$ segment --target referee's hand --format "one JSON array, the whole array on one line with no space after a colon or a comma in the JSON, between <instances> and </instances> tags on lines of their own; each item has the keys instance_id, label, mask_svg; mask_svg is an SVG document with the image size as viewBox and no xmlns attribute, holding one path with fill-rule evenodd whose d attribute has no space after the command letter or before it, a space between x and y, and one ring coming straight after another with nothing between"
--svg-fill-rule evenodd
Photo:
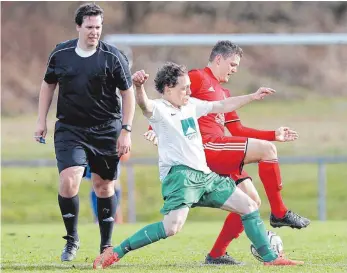
<instances>
[{"instance_id":1,"label":"referee's hand","mask_svg":"<svg viewBox=\"0 0 347 273\"><path fill-rule=\"evenodd\" d=\"M117 141L117 145L118 157L122 157L121 156L130 152L131 148L131 133L123 129L122 129Z\"/></svg>"},{"instance_id":2,"label":"referee's hand","mask_svg":"<svg viewBox=\"0 0 347 273\"><path fill-rule=\"evenodd\" d=\"M46 122L39 122L38 120L36 127L36 129L34 133L34 137L35 141L39 142L40 143L44 143L44 140L46 136L47 132L47 127Z\"/></svg>"}]
</instances>

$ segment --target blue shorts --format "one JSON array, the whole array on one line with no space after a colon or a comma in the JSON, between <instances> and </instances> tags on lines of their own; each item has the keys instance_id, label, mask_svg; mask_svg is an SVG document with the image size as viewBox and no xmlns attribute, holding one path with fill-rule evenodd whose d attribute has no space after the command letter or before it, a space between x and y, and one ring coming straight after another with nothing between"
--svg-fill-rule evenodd
<instances>
[{"instance_id":1,"label":"blue shorts","mask_svg":"<svg viewBox=\"0 0 347 273\"><path fill-rule=\"evenodd\" d=\"M86 179L91 180L91 170L89 165L89 163L85 169L83 176ZM116 180L118 180L119 179L121 170L120 166L120 164L121 166L120 161L117 166L117 175Z\"/></svg>"}]
</instances>

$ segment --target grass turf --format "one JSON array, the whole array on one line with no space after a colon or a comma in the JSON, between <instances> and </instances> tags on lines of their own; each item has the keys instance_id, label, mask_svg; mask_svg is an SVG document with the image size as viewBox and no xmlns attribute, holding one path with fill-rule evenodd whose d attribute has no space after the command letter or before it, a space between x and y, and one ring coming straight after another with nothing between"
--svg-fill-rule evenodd
<instances>
[{"instance_id":1,"label":"grass turf","mask_svg":"<svg viewBox=\"0 0 347 273\"><path fill-rule=\"evenodd\" d=\"M175 236L135 251L127 255L116 265L105 272L221 272L340 272L347 272L347 245L346 221L312 222L308 228L300 231L286 228L272 229L282 238L287 256L296 259L300 259L306 262L305 266L295 267L266 268L253 257L250 253L248 240L244 234L229 247L229 253L237 259L246 262L247 266L239 267L203 265L204 257L210 249L223 223L217 222L192 222L188 220L182 232ZM60 254L65 242L61 237L64 233L63 223L47 223L45 224L26 224L20 225L6 224L2 226L2 260L1 264L3 272L81 272L92 272L92 261L98 254L99 232L96 224L79 225L81 244L77 259L70 263L60 263ZM146 224L143 223L116 226L113 237L114 243L118 243Z\"/></svg>"}]
</instances>

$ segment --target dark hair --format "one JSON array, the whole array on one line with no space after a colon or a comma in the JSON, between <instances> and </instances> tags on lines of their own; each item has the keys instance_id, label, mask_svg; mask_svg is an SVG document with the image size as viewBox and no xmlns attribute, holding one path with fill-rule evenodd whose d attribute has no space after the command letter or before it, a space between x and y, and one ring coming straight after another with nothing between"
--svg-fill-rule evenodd
<instances>
[{"instance_id":1,"label":"dark hair","mask_svg":"<svg viewBox=\"0 0 347 273\"><path fill-rule=\"evenodd\" d=\"M75 23L79 26L81 26L85 17L88 16L96 16L100 15L103 22L104 13L103 9L98 5L94 3L87 3L82 5L76 10L75 15Z\"/></svg>"},{"instance_id":2,"label":"dark hair","mask_svg":"<svg viewBox=\"0 0 347 273\"><path fill-rule=\"evenodd\" d=\"M228 40L223 40L225 41L218 41L215 45L212 50L209 58L209 62L212 62L215 58L218 55L222 55L224 59L225 59L233 55L234 54L238 55L241 57L243 56L243 52L242 48Z\"/></svg>"},{"instance_id":3,"label":"dark hair","mask_svg":"<svg viewBox=\"0 0 347 273\"><path fill-rule=\"evenodd\" d=\"M183 75L187 74L187 70L185 66L170 62L167 62L159 69L154 80L155 84L155 87L159 93L163 94L164 92L165 86L170 87L175 87L178 83L178 78Z\"/></svg>"}]
</instances>

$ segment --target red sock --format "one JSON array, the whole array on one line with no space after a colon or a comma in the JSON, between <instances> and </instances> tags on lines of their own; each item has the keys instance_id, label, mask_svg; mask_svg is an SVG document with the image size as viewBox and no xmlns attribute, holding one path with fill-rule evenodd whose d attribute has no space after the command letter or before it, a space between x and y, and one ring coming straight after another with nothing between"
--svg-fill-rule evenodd
<instances>
[{"instance_id":1,"label":"red sock","mask_svg":"<svg viewBox=\"0 0 347 273\"><path fill-rule=\"evenodd\" d=\"M275 217L280 218L284 217L288 209L286 207L283 202L282 197L280 192L282 188L282 182L280 172L279 164L277 159L274 160L260 161L258 165L259 167L259 176L263 184L271 207L271 211Z\"/></svg>"},{"instance_id":2,"label":"red sock","mask_svg":"<svg viewBox=\"0 0 347 273\"><path fill-rule=\"evenodd\" d=\"M244 228L241 220L241 216L238 214L234 213L230 213L227 217L225 221L222 229L212 249L209 253L211 257L216 258L221 256L225 254L227 248L233 239L236 239L243 232Z\"/></svg>"}]
</instances>

